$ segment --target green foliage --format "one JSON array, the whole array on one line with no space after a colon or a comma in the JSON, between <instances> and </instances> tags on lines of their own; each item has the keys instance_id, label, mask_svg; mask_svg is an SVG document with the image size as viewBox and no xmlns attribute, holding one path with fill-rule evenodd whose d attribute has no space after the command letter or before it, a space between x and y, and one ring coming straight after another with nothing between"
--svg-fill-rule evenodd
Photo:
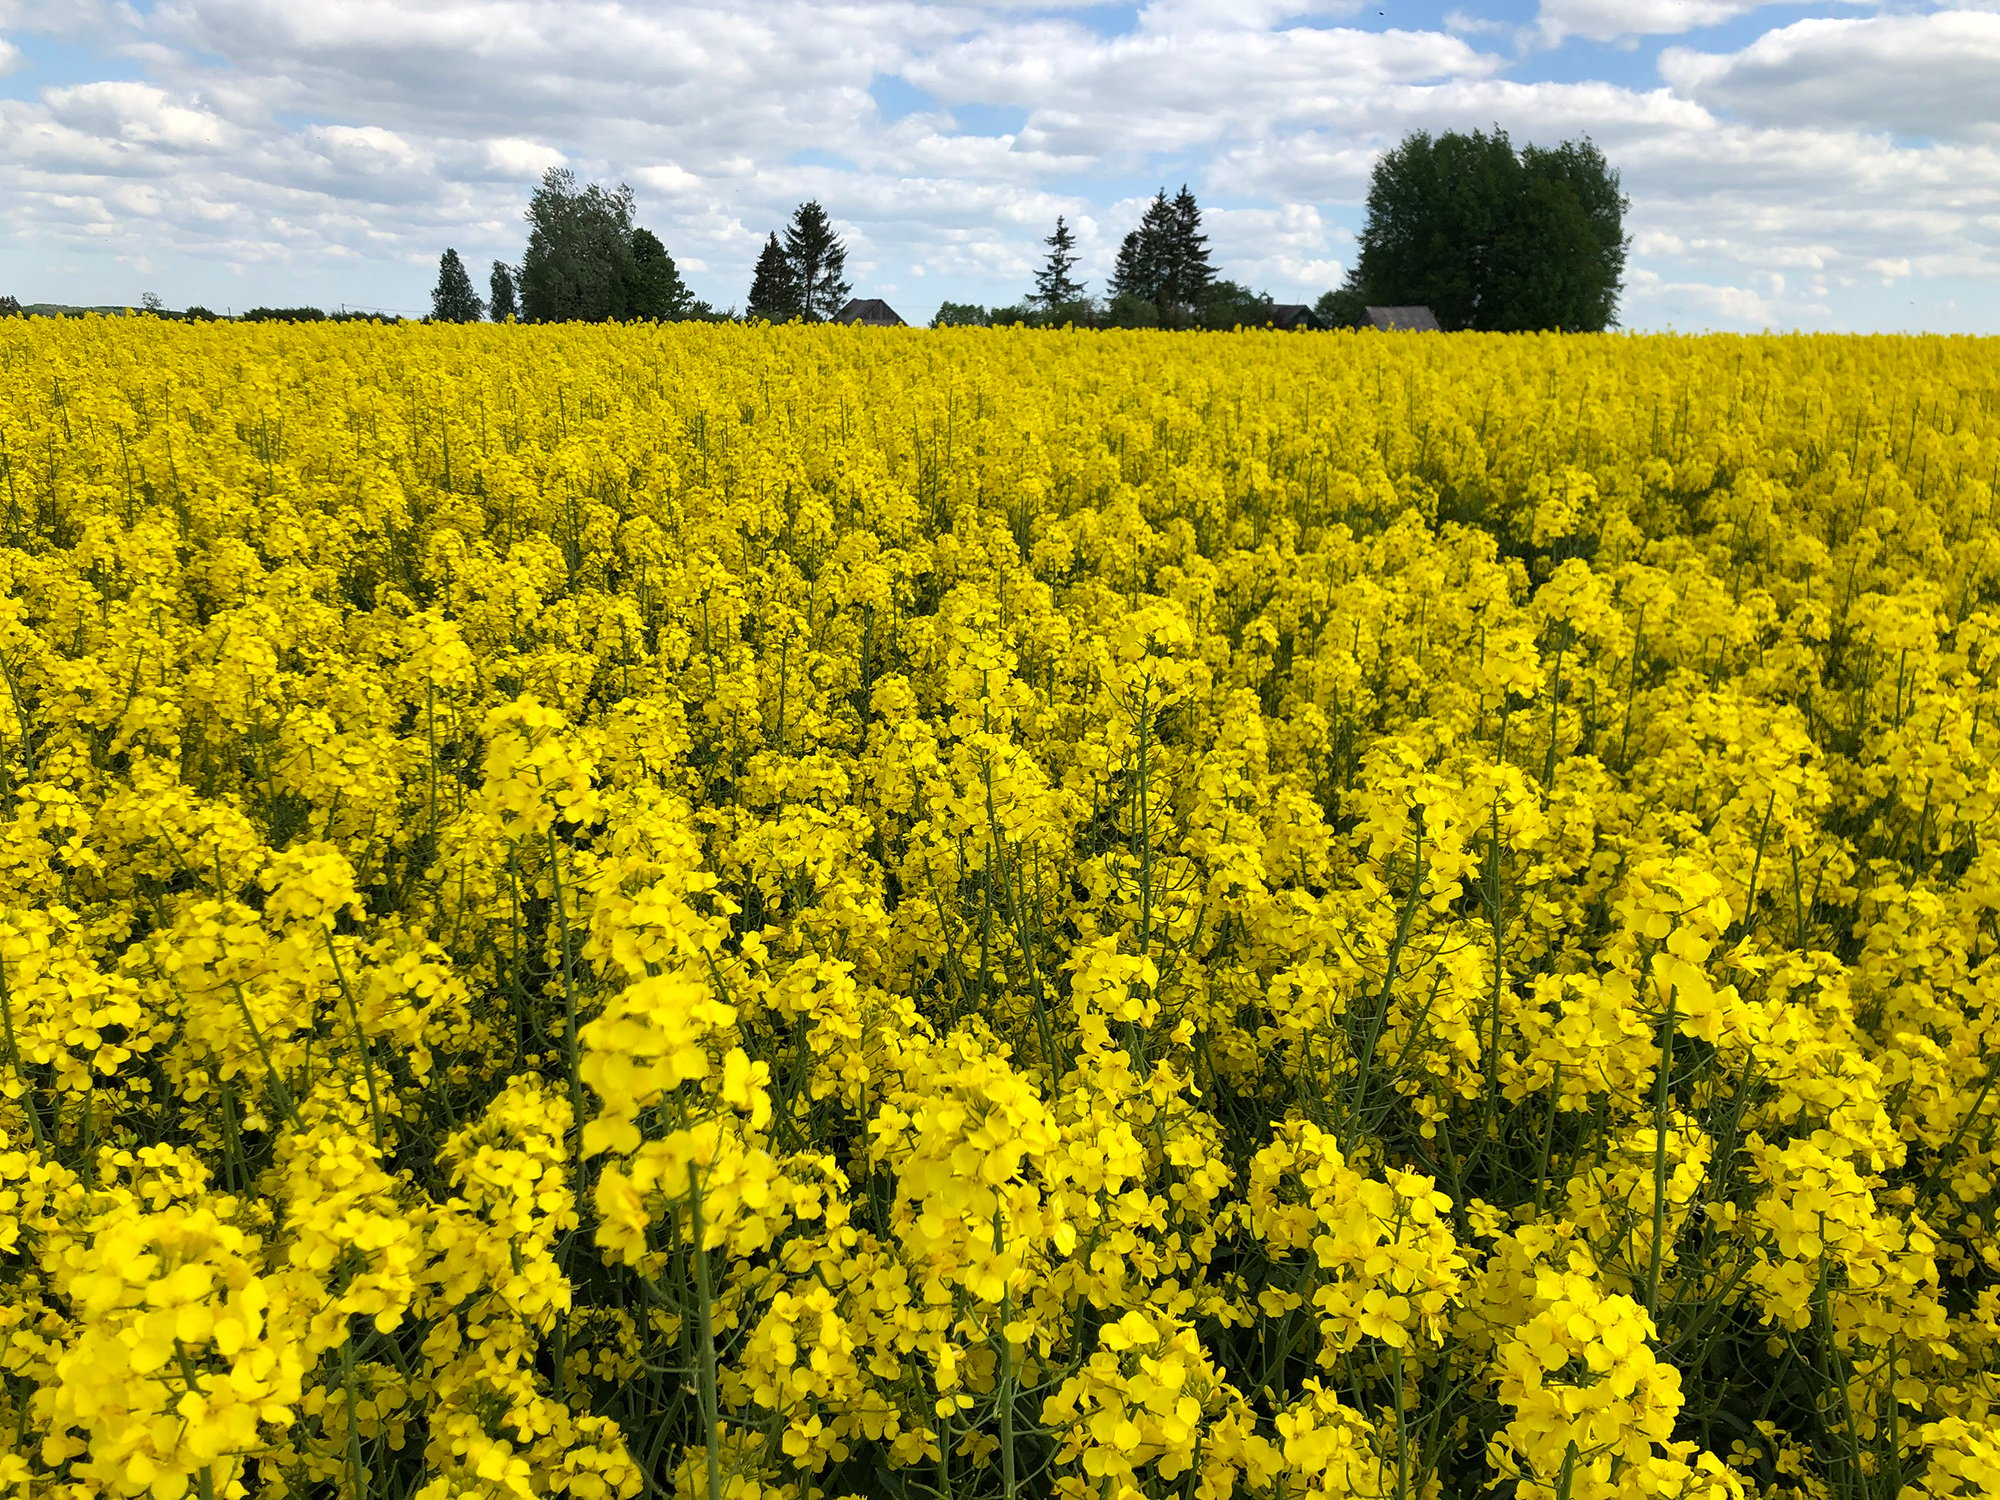
<instances>
[{"instance_id":1,"label":"green foliage","mask_svg":"<svg viewBox=\"0 0 2000 1500\"><path fill-rule=\"evenodd\" d=\"M196 322L217 321L219 316L206 306L196 304L190 306L181 313L182 321Z\"/></svg>"},{"instance_id":2,"label":"green foliage","mask_svg":"<svg viewBox=\"0 0 2000 1500\"><path fill-rule=\"evenodd\" d=\"M298 323L327 321L328 315L324 310L313 307L274 308L268 307L256 307L241 315L239 320L245 322L277 322Z\"/></svg>"},{"instance_id":3,"label":"green foliage","mask_svg":"<svg viewBox=\"0 0 2000 1500\"><path fill-rule=\"evenodd\" d=\"M501 276L505 272L521 321L681 320L697 308L663 243L654 233L633 223L634 200L630 188L622 184L614 190L597 184L581 185L567 168L551 168L535 192L527 212L532 231L518 272L496 262L492 283L496 304L502 303Z\"/></svg>"},{"instance_id":4,"label":"green foliage","mask_svg":"<svg viewBox=\"0 0 2000 1500\"><path fill-rule=\"evenodd\" d=\"M633 273L628 309L629 317L651 321L679 320L692 310L693 299L678 273L676 265L660 240L650 230L640 227L632 230Z\"/></svg>"},{"instance_id":5,"label":"green foliage","mask_svg":"<svg viewBox=\"0 0 2000 1500\"><path fill-rule=\"evenodd\" d=\"M783 252L796 292L798 314L809 322L825 321L836 315L848 299L852 288L844 278L845 247L834 232L830 218L817 200L810 200L797 208L784 235Z\"/></svg>"},{"instance_id":6,"label":"green foliage","mask_svg":"<svg viewBox=\"0 0 2000 1500\"><path fill-rule=\"evenodd\" d=\"M1376 162L1358 258L1344 291L1353 295L1342 311L1365 305L1429 305L1445 329L1597 331L1614 323L1626 251L1618 177L1588 138L1549 149L1527 146L1517 153L1504 130L1490 133L1414 133Z\"/></svg>"},{"instance_id":7,"label":"green foliage","mask_svg":"<svg viewBox=\"0 0 2000 1500\"><path fill-rule=\"evenodd\" d=\"M0 295L0 317L9 317L24 316L24 311L18 299L11 295Z\"/></svg>"},{"instance_id":8,"label":"green foliage","mask_svg":"<svg viewBox=\"0 0 2000 1500\"><path fill-rule=\"evenodd\" d=\"M1365 321L1366 303L1350 277L1346 284L1323 294L1314 304L1314 312L1327 329L1358 329Z\"/></svg>"},{"instance_id":9,"label":"green foliage","mask_svg":"<svg viewBox=\"0 0 2000 1500\"><path fill-rule=\"evenodd\" d=\"M746 317L782 324L801 315L799 292L795 275L777 236L774 232L769 236L757 262L746 307Z\"/></svg>"},{"instance_id":10,"label":"green foliage","mask_svg":"<svg viewBox=\"0 0 2000 1500\"><path fill-rule=\"evenodd\" d=\"M1159 310L1152 300L1135 292L1118 292L1113 295L1103 314L1102 326L1113 328L1156 328L1160 326Z\"/></svg>"},{"instance_id":11,"label":"green foliage","mask_svg":"<svg viewBox=\"0 0 2000 1500\"><path fill-rule=\"evenodd\" d=\"M527 209L530 232L517 288L523 318L529 322L602 321L626 317L635 267L632 234L633 197L629 188L621 185L614 191L593 183L583 187L567 167L547 170Z\"/></svg>"},{"instance_id":12,"label":"green foliage","mask_svg":"<svg viewBox=\"0 0 2000 1500\"><path fill-rule=\"evenodd\" d=\"M947 301L942 304L931 322L932 327L986 326L992 321L985 307L974 304L963 304Z\"/></svg>"},{"instance_id":13,"label":"green foliage","mask_svg":"<svg viewBox=\"0 0 2000 1500\"><path fill-rule=\"evenodd\" d=\"M1254 291L1234 281L1217 279L1207 290L1202 303L1202 323L1210 329L1228 329L1236 327L1261 327L1269 324L1273 315L1274 300L1268 293Z\"/></svg>"},{"instance_id":14,"label":"green foliage","mask_svg":"<svg viewBox=\"0 0 2000 1500\"><path fill-rule=\"evenodd\" d=\"M494 322L504 322L520 315L513 269L502 261L494 261L490 272L488 313Z\"/></svg>"},{"instance_id":15,"label":"green foliage","mask_svg":"<svg viewBox=\"0 0 2000 1500\"><path fill-rule=\"evenodd\" d=\"M1049 252L1044 265L1036 274L1036 289L1029 300L1052 318L1085 298L1085 284L1075 279L1072 273L1076 262L1074 233L1060 215L1053 233L1045 242Z\"/></svg>"},{"instance_id":16,"label":"green foliage","mask_svg":"<svg viewBox=\"0 0 2000 1500\"><path fill-rule=\"evenodd\" d=\"M467 271L455 248L447 248L440 258L438 279L432 291L432 321L446 323L467 323L479 321L484 317L484 305L474 291Z\"/></svg>"},{"instance_id":17,"label":"green foliage","mask_svg":"<svg viewBox=\"0 0 2000 1500\"><path fill-rule=\"evenodd\" d=\"M1599 331L1615 324L1628 241L1621 226L1626 200L1620 193L1617 175L1587 138L1548 149L1528 145L1521 153L1523 189L1514 218L1496 246L1496 326Z\"/></svg>"}]
</instances>

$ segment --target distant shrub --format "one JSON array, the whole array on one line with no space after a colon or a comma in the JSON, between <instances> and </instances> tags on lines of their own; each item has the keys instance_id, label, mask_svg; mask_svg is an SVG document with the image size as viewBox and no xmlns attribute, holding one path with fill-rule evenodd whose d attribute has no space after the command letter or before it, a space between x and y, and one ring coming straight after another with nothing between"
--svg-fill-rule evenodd
<instances>
[{"instance_id":1,"label":"distant shrub","mask_svg":"<svg viewBox=\"0 0 2000 1500\"><path fill-rule=\"evenodd\" d=\"M1151 328L1159 326L1159 312L1154 303L1147 299L1130 293L1121 293L1110 301L1105 313L1105 325L1114 328Z\"/></svg>"},{"instance_id":2,"label":"distant shrub","mask_svg":"<svg viewBox=\"0 0 2000 1500\"><path fill-rule=\"evenodd\" d=\"M251 309L241 316L241 321L252 322L282 322L297 323L326 321L329 315L321 309L311 307L277 308L258 307Z\"/></svg>"},{"instance_id":3,"label":"distant shrub","mask_svg":"<svg viewBox=\"0 0 2000 1500\"><path fill-rule=\"evenodd\" d=\"M25 316L22 306L16 298L10 295L0 296L0 317Z\"/></svg>"}]
</instances>

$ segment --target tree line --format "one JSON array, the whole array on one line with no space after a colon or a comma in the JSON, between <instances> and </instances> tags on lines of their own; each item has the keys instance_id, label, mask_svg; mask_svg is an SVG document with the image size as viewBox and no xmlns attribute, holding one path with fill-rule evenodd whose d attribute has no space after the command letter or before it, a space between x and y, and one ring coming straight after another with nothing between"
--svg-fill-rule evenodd
<instances>
[{"instance_id":1,"label":"tree line","mask_svg":"<svg viewBox=\"0 0 2000 1500\"><path fill-rule=\"evenodd\" d=\"M1315 322L1330 327L1362 327L1369 307L1427 306L1444 329L1599 331L1615 323L1627 251L1619 177L1590 139L1518 148L1497 125L1491 132L1412 133L1374 163L1356 257L1343 282L1314 303ZM546 171L527 206L528 237L519 265L493 261L482 298L456 249L444 250L432 296L433 321L655 321L733 318L691 295L662 239L636 221L632 189L581 182L568 167ZM1130 328L1223 328L1269 324L1278 314L1273 297L1221 275L1213 260L1196 197L1185 184L1172 196L1162 186L1124 238L1101 298L1077 274L1076 232L1058 216L1032 289L1015 305L997 308L945 301L931 320L934 326L988 324ZM816 200L798 205L782 233L771 232L757 259L741 316L775 322L832 320L850 297L845 248L826 209ZM312 308L258 308L246 320L310 321L333 316ZM0 298L0 316L20 308L11 298ZM168 315L148 293L147 311ZM180 317L214 317L193 307Z\"/></svg>"},{"instance_id":2,"label":"tree line","mask_svg":"<svg viewBox=\"0 0 2000 1500\"><path fill-rule=\"evenodd\" d=\"M1017 305L990 310L976 305L945 302L932 322L938 326L986 324L1123 328L1225 328L1262 325L1275 317L1275 299L1222 276L1214 265L1197 200L1185 183L1172 198L1162 186L1143 212L1140 223L1124 236L1102 299L1091 297L1087 283L1076 278L1076 234L1061 215L1045 244L1046 256L1035 275L1033 290Z\"/></svg>"},{"instance_id":3,"label":"tree line","mask_svg":"<svg viewBox=\"0 0 2000 1500\"><path fill-rule=\"evenodd\" d=\"M1548 148L1514 144L1498 126L1489 132L1414 132L1374 163L1356 258L1342 285L1319 297L1313 313L1323 327L1360 327L1370 306L1428 306L1443 329L1595 331L1615 323L1627 248L1619 177L1589 138ZM632 223L631 189L579 185L566 168L547 173L528 207L529 243L519 271L496 261L483 308L455 251L445 252L432 315L449 322L515 316L525 321L726 316L691 297L658 237ZM1162 186L1122 241L1101 299L1077 275L1076 232L1059 215L1031 290L1019 303L996 309L946 300L932 320L934 326L1002 323L1137 328L1224 328L1273 322L1275 299L1222 275L1213 261L1198 200L1185 184L1172 196ZM815 200L798 206L783 233L771 232L758 257L743 312L750 319L823 321L835 317L849 297L844 247L825 208Z\"/></svg>"}]
</instances>

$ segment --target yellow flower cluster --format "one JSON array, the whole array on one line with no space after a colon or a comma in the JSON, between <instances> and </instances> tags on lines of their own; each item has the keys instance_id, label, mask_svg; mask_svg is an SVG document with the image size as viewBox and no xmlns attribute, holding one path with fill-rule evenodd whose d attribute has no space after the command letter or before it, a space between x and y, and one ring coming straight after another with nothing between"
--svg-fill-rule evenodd
<instances>
[{"instance_id":1,"label":"yellow flower cluster","mask_svg":"<svg viewBox=\"0 0 2000 1500\"><path fill-rule=\"evenodd\" d=\"M0 1493L33 1498L680 1500L1333 1500L1970 1500L2000 1487L2000 348L1973 340L1142 335L737 327L242 327L90 319L0 322Z\"/></svg>"}]
</instances>

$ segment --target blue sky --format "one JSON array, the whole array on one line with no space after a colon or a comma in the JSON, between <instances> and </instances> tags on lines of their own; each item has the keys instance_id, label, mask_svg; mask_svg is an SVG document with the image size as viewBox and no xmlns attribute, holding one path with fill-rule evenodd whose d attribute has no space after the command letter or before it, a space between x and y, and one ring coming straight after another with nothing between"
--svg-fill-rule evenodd
<instances>
[{"instance_id":1,"label":"blue sky","mask_svg":"<svg viewBox=\"0 0 2000 1500\"><path fill-rule=\"evenodd\" d=\"M627 183L698 294L723 307L742 302L761 242L807 196L824 202L846 238L854 287L923 320L944 300L1005 304L1022 296L1058 213L1080 230L1086 275L1100 288L1118 242L1156 186L1193 186L1222 272L1285 300L1309 300L1339 281L1352 254L1371 162L1410 130L1502 126L1523 143L1592 136L1623 177L1633 244L1622 315L1629 328L2000 329L2000 1L1399 0L1313 5L1283 0L1158 0L1143 6L901 0L153 0L0 0L0 289L30 301L133 303L152 290L173 306L295 303L422 311L446 245L476 268L520 255L525 198L547 165Z\"/></svg>"}]
</instances>

